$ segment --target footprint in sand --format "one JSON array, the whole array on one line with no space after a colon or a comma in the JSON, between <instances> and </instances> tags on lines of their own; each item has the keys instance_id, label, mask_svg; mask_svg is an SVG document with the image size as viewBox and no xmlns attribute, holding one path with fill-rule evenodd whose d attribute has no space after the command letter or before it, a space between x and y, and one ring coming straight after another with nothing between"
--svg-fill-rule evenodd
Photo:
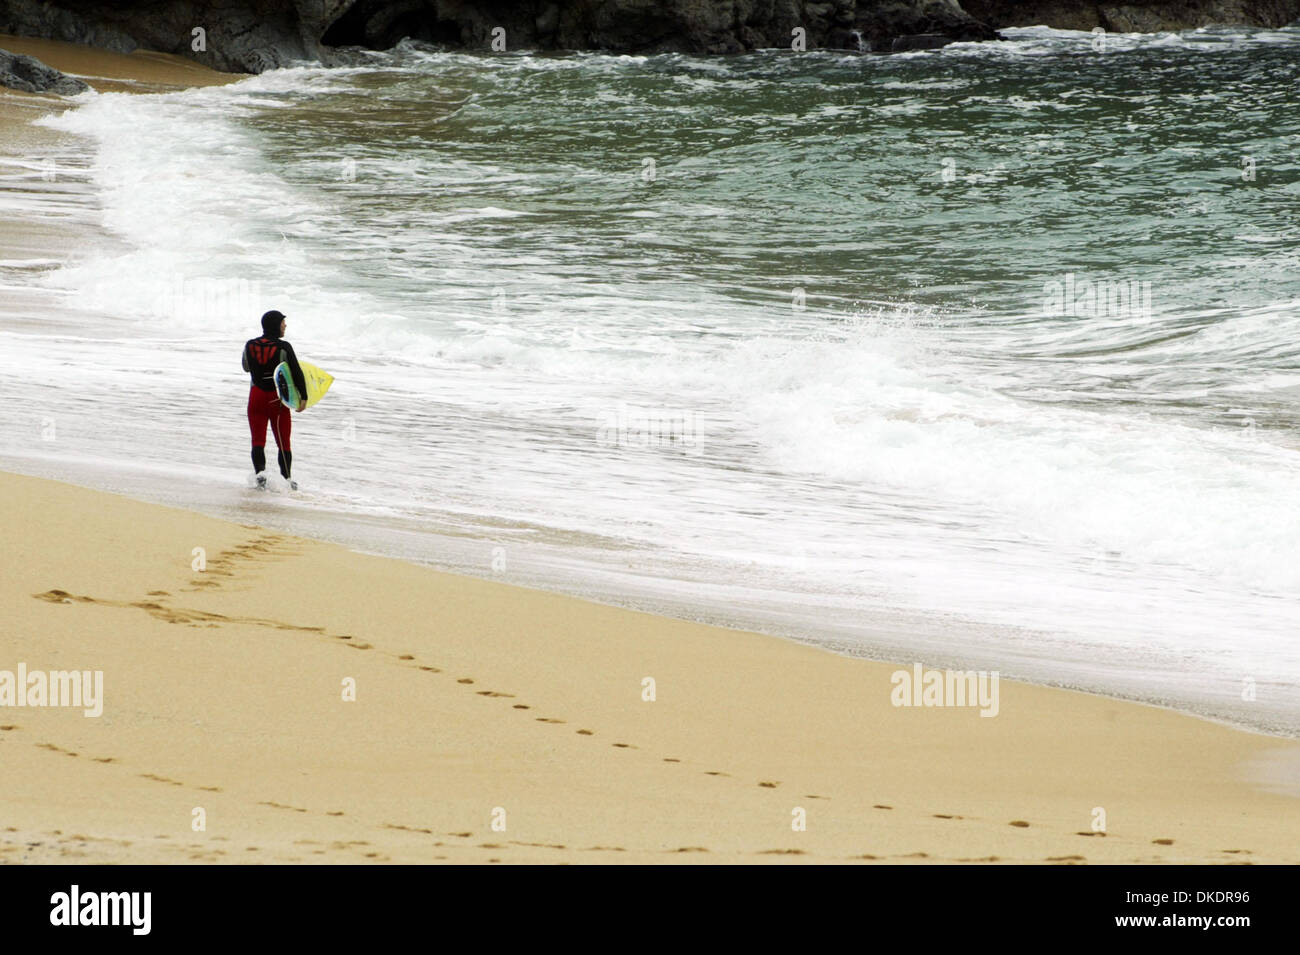
<instances>
[{"instance_id":1,"label":"footprint in sand","mask_svg":"<svg viewBox=\"0 0 1300 955\"><path fill-rule=\"evenodd\" d=\"M777 788L779 785L779 783L774 781L760 781L758 784L759 787L764 788Z\"/></svg>"},{"instance_id":2,"label":"footprint in sand","mask_svg":"<svg viewBox=\"0 0 1300 955\"><path fill-rule=\"evenodd\" d=\"M1078 855L1065 855L1067 856L1047 857L1045 861L1055 862L1068 861L1086 861L1085 857Z\"/></svg>"},{"instance_id":3,"label":"footprint in sand","mask_svg":"<svg viewBox=\"0 0 1300 955\"><path fill-rule=\"evenodd\" d=\"M553 718L542 718L538 717L540 718L535 718L535 721L552 724L561 724L565 722L564 720Z\"/></svg>"},{"instance_id":4,"label":"footprint in sand","mask_svg":"<svg viewBox=\"0 0 1300 955\"><path fill-rule=\"evenodd\" d=\"M1158 838L1153 840L1153 844L1162 845L1170 845L1174 844L1174 840L1167 838Z\"/></svg>"},{"instance_id":5,"label":"footprint in sand","mask_svg":"<svg viewBox=\"0 0 1300 955\"><path fill-rule=\"evenodd\" d=\"M460 678L456 681L461 684L473 684L475 681L471 678Z\"/></svg>"},{"instance_id":6,"label":"footprint in sand","mask_svg":"<svg viewBox=\"0 0 1300 955\"><path fill-rule=\"evenodd\" d=\"M408 661L415 660L414 656L407 654L405 654L398 657L399 660Z\"/></svg>"},{"instance_id":7,"label":"footprint in sand","mask_svg":"<svg viewBox=\"0 0 1300 955\"><path fill-rule=\"evenodd\" d=\"M961 819L964 818L958 815L944 814L932 814L934 818L945 819Z\"/></svg>"},{"instance_id":8,"label":"footprint in sand","mask_svg":"<svg viewBox=\"0 0 1300 955\"><path fill-rule=\"evenodd\" d=\"M513 708L517 709L521 709L525 710L530 709L530 706L523 704L513 704Z\"/></svg>"},{"instance_id":9,"label":"footprint in sand","mask_svg":"<svg viewBox=\"0 0 1300 955\"><path fill-rule=\"evenodd\" d=\"M410 827L405 825L399 824L384 823L383 828L401 831L412 832L422 834L433 835L432 829Z\"/></svg>"},{"instance_id":10,"label":"footprint in sand","mask_svg":"<svg viewBox=\"0 0 1300 955\"><path fill-rule=\"evenodd\" d=\"M154 774L139 774L139 778L143 778L175 786L183 786L184 784L174 780Z\"/></svg>"},{"instance_id":11,"label":"footprint in sand","mask_svg":"<svg viewBox=\"0 0 1300 955\"><path fill-rule=\"evenodd\" d=\"M680 763L682 761L678 758L663 758L664 762L676 763Z\"/></svg>"},{"instance_id":12,"label":"footprint in sand","mask_svg":"<svg viewBox=\"0 0 1300 955\"><path fill-rule=\"evenodd\" d=\"M477 695L487 696L493 698L513 698L514 694L507 693L496 691L490 691L487 690L483 691L477 691Z\"/></svg>"},{"instance_id":13,"label":"footprint in sand","mask_svg":"<svg viewBox=\"0 0 1300 955\"><path fill-rule=\"evenodd\" d=\"M894 807L880 804L876 804L872 807L876 809L886 810L890 810Z\"/></svg>"},{"instance_id":14,"label":"footprint in sand","mask_svg":"<svg viewBox=\"0 0 1300 955\"><path fill-rule=\"evenodd\" d=\"M1075 834L1077 835L1087 837L1106 837L1106 832L1080 831Z\"/></svg>"},{"instance_id":15,"label":"footprint in sand","mask_svg":"<svg viewBox=\"0 0 1300 955\"><path fill-rule=\"evenodd\" d=\"M290 810L297 812L304 813L308 812L308 809L296 807L272 801L262 801L257 804L274 808Z\"/></svg>"},{"instance_id":16,"label":"footprint in sand","mask_svg":"<svg viewBox=\"0 0 1300 955\"><path fill-rule=\"evenodd\" d=\"M70 603L74 602L73 596L69 593L60 589L52 589L46 592L38 594L33 594L33 598L55 603ZM90 598L76 598L87 602Z\"/></svg>"},{"instance_id":17,"label":"footprint in sand","mask_svg":"<svg viewBox=\"0 0 1300 955\"><path fill-rule=\"evenodd\" d=\"M1013 820L1008 824L1014 827L1026 828L1030 826L1029 822L1022 820Z\"/></svg>"},{"instance_id":18,"label":"footprint in sand","mask_svg":"<svg viewBox=\"0 0 1300 955\"><path fill-rule=\"evenodd\" d=\"M585 729L580 729L576 731L578 735L594 735L593 731ZM562 721L553 721L556 722L564 722Z\"/></svg>"},{"instance_id":19,"label":"footprint in sand","mask_svg":"<svg viewBox=\"0 0 1300 955\"><path fill-rule=\"evenodd\" d=\"M756 854L765 855L802 855L806 854L804 850L798 849L770 849L760 851Z\"/></svg>"}]
</instances>

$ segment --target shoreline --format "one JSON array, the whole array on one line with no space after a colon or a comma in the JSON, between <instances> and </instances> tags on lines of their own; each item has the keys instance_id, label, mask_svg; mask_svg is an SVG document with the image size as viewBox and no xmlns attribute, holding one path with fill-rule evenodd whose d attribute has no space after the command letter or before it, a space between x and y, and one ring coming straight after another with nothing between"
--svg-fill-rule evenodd
<instances>
[{"instance_id":1,"label":"shoreline","mask_svg":"<svg viewBox=\"0 0 1300 955\"><path fill-rule=\"evenodd\" d=\"M1300 862L1300 840L1285 841L1296 798L1266 790L1271 783L1295 789L1300 743L1245 733L1168 710L1002 680L997 717L984 719L976 708L894 707L892 667L765 635L705 626L470 578L56 482L5 473L0 484L15 513L5 526L5 551L21 560L4 585L16 636L0 670L103 670L104 716L96 720L64 709L0 708L0 739L13 770L0 853L15 861L224 861L273 859L277 861L669 861ZM497 808L505 808L509 837L496 838L489 825ZM194 807L211 820L203 834L188 829ZM346 679L355 679L356 702L339 699ZM1106 814L1105 836L1091 830L1096 808ZM796 809L806 812L807 830L791 829ZM646 676L655 679L656 700L643 700ZM207 554L202 571L193 569L195 546Z\"/></svg>"},{"instance_id":2,"label":"shoreline","mask_svg":"<svg viewBox=\"0 0 1300 955\"><path fill-rule=\"evenodd\" d=\"M279 500L248 500L239 481L216 482L208 478L186 483L187 496L164 494L152 471L135 471L127 463L104 461L98 464L40 456L0 455L0 473L66 482L89 490L122 494L141 503L183 509L209 518L239 523L256 522L267 530L342 547L358 554L396 560L433 571L543 592L609 607L761 636L823 650L849 659L888 664L917 660L943 669L996 671L1008 680L1162 710L1264 738L1293 742L1300 736L1287 720L1292 711L1285 700L1272 700L1266 689L1262 699L1217 711L1209 708L1210 688L1176 701L1140 692L1151 675L1139 670L1126 675L1127 694L1116 684L1079 685L1051 672L1054 659L1043 655L1014 657L993 644L978 651L956 649L979 635L990 641L1013 631L975 621L885 607L856 612L856 630L839 633L823 620L795 622L788 607L762 609L741 605L739 595L722 602L713 586L708 596L647 587L654 578L619 573L601 582L562 577L552 567L555 556L536 544L525 546L488 535L474 536L444 528L393 523L381 517L303 506L265 508ZM501 546L511 553L509 573L490 572L491 552ZM1013 659L1022 669L1007 668Z\"/></svg>"}]
</instances>

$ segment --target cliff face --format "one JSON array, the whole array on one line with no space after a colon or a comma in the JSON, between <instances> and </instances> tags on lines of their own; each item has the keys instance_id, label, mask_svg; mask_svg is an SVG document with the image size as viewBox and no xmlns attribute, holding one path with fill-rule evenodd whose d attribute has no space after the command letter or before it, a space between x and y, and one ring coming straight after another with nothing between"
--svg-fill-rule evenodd
<instances>
[{"instance_id":1,"label":"cliff face","mask_svg":"<svg viewBox=\"0 0 1300 955\"><path fill-rule=\"evenodd\" d=\"M963 8L974 17L997 27L1043 25L1064 29L1090 30L1099 26L1110 32L1152 32L1182 30L1215 24L1281 27L1300 19L1300 0L1129 0L1125 2L1079 2L1075 0L963 0Z\"/></svg>"},{"instance_id":2,"label":"cliff face","mask_svg":"<svg viewBox=\"0 0 1300 955\"><path fill-rule=\"evenodd\" d=\"M824 2L789 0L539 0L532 2L494 2L490 0L357 0L324 36L328 44L387 48L405 36L432 42L488 49L495 29L503 29L508 49L600 49L616 52L654 52L729 53L763 47L791 47L794 29L803 27L807 47L859 48L861 42L878 48L900 35L938 33L957 39L994 39L994 30L964 12L954 0L831 0Z\"/></svg>"},{"instance_id":3,"label":"cliff face","mask_svg":"<svg viewBox=\"0 0 1300 955\"><path fill-rule=\"evenodd\" d=\"M1040 24L1084 30L1100 26L1112 31L1145 31L1188 28L1217 22L1279 26L1300 18L1300 0L1134 0L1121 4L1080 0L781 0L0 0L0 32L85 43L127 53L140 47L189 56L218 70L257 72L300 59L331 61L333 47L354 46L387 49L405 36L461 48L487 49L502 29L507 49L601 49L616 52L656 52L727 53L762 47L790 47L794 29L803 28L807 47L885 50L942 44L943 39L995 39L997 26Z\"/></svg>"}]
</instances>

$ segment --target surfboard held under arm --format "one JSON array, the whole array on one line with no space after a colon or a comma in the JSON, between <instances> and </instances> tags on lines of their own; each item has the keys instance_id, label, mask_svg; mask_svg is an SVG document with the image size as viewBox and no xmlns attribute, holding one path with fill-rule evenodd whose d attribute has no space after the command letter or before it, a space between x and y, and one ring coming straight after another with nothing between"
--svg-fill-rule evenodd
<instances>
[{"instance_id":1,"label":"surfboard held under arm","mask_svg":"<svg viewBox=\"0 0 1300 955\"><path fill-rule=\"evenodd\" d=\"M304 361L299 361L306 384L305 404L302 410L309 408L319 401L326 393L334 380L333 376L316 366ZM300 397L287 362L281 362L273 373L278 395L284 405L294 410L299 410Z\"/></svg>"}]
</instances>

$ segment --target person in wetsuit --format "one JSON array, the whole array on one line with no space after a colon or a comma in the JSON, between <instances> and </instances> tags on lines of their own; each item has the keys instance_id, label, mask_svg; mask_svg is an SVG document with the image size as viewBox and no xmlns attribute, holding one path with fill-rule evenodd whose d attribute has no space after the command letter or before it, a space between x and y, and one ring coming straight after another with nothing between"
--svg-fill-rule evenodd
<instances>
[{"instance_id":1,"label":"person in wetsuit","mask_svg":"<svg viewBox=\"0 0 1300 955\"><path fill-rule=\"evenodd\" d=\"M298 487L291 477L292 454L290 442L292 425L290 409L279 400L274 379L275 370L281 362L287 362L300 399L298 410L302 410L307 390L304 376L292 345L282 338L287 324L285 317L281 312L273 310L265 313L261 320L263 335L245 342L242 359L243 369L251 374L251 385L247 408L247 414L252 440L252 456L258 488L266 488L265 457L266 430L269 423L277 444L280 473L295 491Z\"/></svg>"}]
</instances>

